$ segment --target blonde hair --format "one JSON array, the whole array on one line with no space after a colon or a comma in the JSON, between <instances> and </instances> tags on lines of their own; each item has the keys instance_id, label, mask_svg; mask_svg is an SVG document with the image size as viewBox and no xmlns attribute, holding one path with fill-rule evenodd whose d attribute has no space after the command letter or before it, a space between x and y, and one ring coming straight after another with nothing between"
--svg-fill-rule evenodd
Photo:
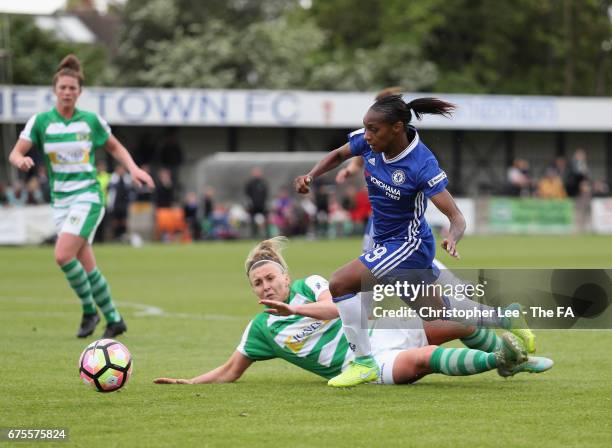
<instances>
[{"instance_id":1,"label":"blonde hair","mask_svg":"<svg viewBox=\"0 0 612 448\"><path fill-rule=\"evenodd\" d=\"M73 77L77 79L81 88L84 81L84 76L81 70L81 64L78 58L73 54L69 54L62 59L53 78L53 86L55 86L60 76L69 76Z\"/></svg>"},{"instance_id":2,"label":"blonde hair","mask_svg":"<svg viewBox=\"0 0 612 448\"><path fill-rule=\"evenodd\" d=\"M283 272L287 272L288 268L287 264L281 254L281 253L288 240L285 236L278 236L261 242L254 247L249 253L245 262L245 270L248 277L250 271L256 263L263 262L260 264L265 264L265 262L270 262L278 264L282 268Z\"/></svg>"}]
</instances>

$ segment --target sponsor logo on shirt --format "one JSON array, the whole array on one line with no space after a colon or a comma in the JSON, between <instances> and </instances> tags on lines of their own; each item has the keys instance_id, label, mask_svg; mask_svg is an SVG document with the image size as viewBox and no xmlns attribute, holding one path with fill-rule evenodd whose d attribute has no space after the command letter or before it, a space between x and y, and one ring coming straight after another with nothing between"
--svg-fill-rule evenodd
<instances>
[{"instance_id":1,"label":"sponsor logo on shirt","mask_svg":"<svg viewBox=\"0 0 612 448\"><path fill-rule=\"evenodd\" d=\"M368 159L368 163L369 163L374 166L375 166L375 158L370 158Z\"/></svg>"},{"instance_id":2,"label":"sponsor logo on shirt","mask_svg":"<svg viewBox=\"0 0 612 448\"><path fill-rule=\"evenodd\" d=\"M316 321L302 329L297 333L293 335L289 335L284 342L286 347L295 353L298 353L306 342L309 337L313 334L321 327L329 321Z\"/></svg>"},{"instance_id":3,"label":"sponsor logo on shirt","mask_svg":"<svg viewBox=\"0 0 612 448\"><path fill-rule=\"evenodd\" d=\"M429 187L433 187L447 177L446 173L443 171L428 181L428 183Z\"/></svg>"},{"instance_id":4,"label":"sponsor logo on shirt","mask_svg":"<svg viewBox=\"0 0 612 448\"><path fill-rule=\"evenodd\" d=\"M395 200L400 200L401 193L399 189L391 186L379 180L373 176L370 176L370 181L375 185L385 191L385 195Z\"/></svg>"},{"instance_id":5,"label":"sponsor logo on shirt","mask_svg":"<svg viewBox=\"0 0 612 448\"><path fill-rule=\"evenodd\" d=\"M62 152L53 152L49 153L49 157L52 163L55 164L65 165L68 164L80 164L89 162L89 151L79 150L70 151Z\"/></svg>"}]
</instances>

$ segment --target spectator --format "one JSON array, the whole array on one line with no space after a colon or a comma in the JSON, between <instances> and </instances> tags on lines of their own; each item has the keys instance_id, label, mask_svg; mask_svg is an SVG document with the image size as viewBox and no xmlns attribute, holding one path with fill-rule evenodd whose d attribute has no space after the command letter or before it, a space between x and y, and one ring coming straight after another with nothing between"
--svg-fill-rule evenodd
<instances>
[{"instance_id":1,"label":"spectator","mask_svg":"<svg viewBox=\"0 0 612 448\"><path fill-rule=\"evenodd\" d=\"M24 188L22 180L15 180L12 185L12 186L8 188L6 192L7 200L8 205L17 207L24 206L26 202L27 194Z\"/></svg>"},{"instance_id":2,"label":"spectator","mask_svg":"<svg viewBox=\"0 0 612 448\"><path fill-rule=\"evenodd\" d=\"M153 202L154 196L154 190L149 187L145 184L139 187L137 185L134 189L134 202L149 203ZM142 165L141 169L150 175L151 172L149 165Z\"/></svg>"},{"instance_id":3,"label":"spectator","mask_svg":"<svg viewBox=\"0 0 612 448\"><path fill-rule=\"evenodd\" d=\"M202 201L202 208L201 206L202 217L200 225L202 236L204 238L213 238L213 214L215 206L214 195L215 195L215 191L213 187L206 187L204 191L204 195Z\"/></svg>"},{"instance_id":4,"label":"spectator","mask_svg":"<svg viewBox=\"0 0 612 448\"><path fill-rule=\"evenodd\" d=\"M273 203L272 218L272 224L278 229L278 233L285 235L291 235L291 230L292 218L291 214L293 203L292 205L292 200L289 195L289 189L281 186Z\"/></svg>"},{"instance_id":5,"label":"spectator","mask_svg":"<svg viewBox=\"0 0 612 448\"><path fill-rule=\"evenodd\" d=\"M198 203L197 196L195 192L190 191L185 195L185 199L183 204L184 218L192 239L195 240L199 240L201 236L200 225L198 217Z\"/></svg>"},{"instance_id":6,"label":"spectator","mask_svg":"<svg viewBox=\"0 0 612 448\"><path fill-rule=\"evenodd\" d=\"M540 198L547 199L561 199L567 196L563 183L556 169L551 167L546 169L544 177L538 182L538 187L537 191Z\"/></svg>"},{"instance_id":7,"label":"spectator","mask_svg":"<svg viewBox=\"0 0 612 448\"><path fill-rule=\"evenodd\" d=\"M565 187L569 173L568 168L568 164L567 160L564 156L560 156L555 158L555 160L552 166L556 171L559 176L563 182Z\"/></svg>"},{"instance_id":8,"label":"spectator","mask_svg":"<svg viewBox=\"0 0 612 448\"><path fill-rule=\"evenodd\" d=\"M159 147L159 161L162 167L169 168L171 175L173 184L178 186L178 172L180 167L183 162L183 150L178 138L178 132L176 127L170 127L166 128Z\"/></svg>"},{"instance_id":9,"label":"spectator","mask_svg":"<svg viewBox=\"0 0 612 448\"><path fill-rule=\"evenodd\" d=\"M508 168L507 175L507 180L508 186L507 191L510 196L529 196L531 193L532 181L530 176L528 160L517 158L514 161L512 166Z\"/></svg>"},{"instance_id":10,"label":"spectator","mask_svg":"<svg viewBox=\"0 0 612 448\"><path fill-rule=\"evenodd\" d=\"M25 205L37 205L45 203L43 194L38 181L37 177L33 176L27 181L25 195Z\"/></svg>"},{"instance_id":11,"label":"spectator","mask_svg":"<svg viewBox=\"0 0 612 448\"><path fill-rule=\"evenodd\" d=\"M301 211L300 214L303 218L303 223L299 226L298 233L307 235L310 239L315 237L315 225L317 212L317 208L314 202L311 194L306 194L308 195L303 195L301 200L298 205Z\"/></svg>"},{"instance_id":12,"label":"spectator","mask_svg":"<svg viewBox=\"0 0 612 448\"><path fill-rule=\"evenodd\" d=\"M111 176L108 187L108 201L107 205L111 218L112 237L116 240L121 240L127 232L127 221L129 205L131 201L133 192L132 185L132 180L130 175L122 165L118 164Z\"/></svg>"},{"instance_id":13,"label":"spectator","mask_svg":"<svg viewBox=\"0 0 612 448\"><path fill-rule=\"evenodd\" d=\"M339 236L343 236L351 233L352 229L352 225L349 212L345 209L334 193L329 196L329 214L330 232L329 236L333 238Z\"/></svg>"},{"instance_id":14,"label":"spectator","mask_svg":"<svg viewBox=\"0 0 612 448\"><path fill-rule=\"evenodd\" d=\"M212 214L212 237L215 239L232 239L238 237L230 224L229 211L228 207L224 203L219 203L215 205L214 210Z\"/></svg>"},{"instance_id":15,"label":"spectator","mask_svg":"<svg viewBox=\"0 0 612 448\"><path fill-rule=\"evenodd\" d=\"M0 206L3 206L8 204L7 190L5 184L0 182Z\"/></svg>"},{"instance_id":16,"label":"spectator","mask_svg":"<svg viewBox=\"0 0 612 448\"><path fill-rule=\"evenodd\" d=\"M244 191L248 199L247 210L250 216L251 232L251 238L259 238L259 230L263 225L264 229L265 237L269 238L267 211L268 186L263 177L262 169L258 167L253 167L251 171L251 177L245 185Z\"/></svg>"},{"instance_id":17,"label":"spectator","mask_svg":"<svg viewBox=\"0 0 612 448\"><path fill-rule=\"evenodd\" d=\"M584 193L585 189L581 184L589 181L589 170L587 162L587 158L585 150L581 148L577 148L569 164L568 177L566 186L567 192L570 197L575 197Z\"/></svg>"},{"instance_id":18,"label":"spectator","mask_svg":"<svg viewBox=\"0 0 612 448\"><path fill-rule=\"evenodd\" d=\"M156 183L155 202L157 208L171 208L174 204L175 189L172 180L171 171L167 168L160 168L158 172L158 179Z\"/></svg>"},{"instance_id":19,"label":"spectator","mask_svg":"<svg viewBox=\"0 0 612 448\"><path fill-rule=\"evenodd\" d=\"M36 165L36 170L35 177L37 178L41 192L42 192L43 198L44 203L50 203L51 200L50 191L49 179L48 178L46 166L43 164L39 164L41 165Z\"/></svg>"},{"instance_id":20,"label":"spectator","mask_svg":"<svg viewBox=\"0 0 612 448\"><path fill-rule=\"evenodd\" d=\"M110 218L110 211L108 207L108 192L111 175L108 171L108 165L104 159L98 159L96 162L97 179L102 193L102 202L105 212L97 230L94 240L96 242L104 242L106 238L107 229Z\"/></svg>"},{"instance_id":21,"label":"spectator","mask_svg":"<svg viewBox=\"0 0 612 448\"><path fill-rule=\"evenodd\" d=\"M592 182L592 195L595 197L606 197L610 195L610 190L609 185L605 182L600 180L596 180Z\"/></svg>"},{"instance_id":22,"label":"spectator","mask_svg":"<svg viewBox=\"0 0 612 448\"><path fill-rule=\"evenodd\" d=\"M316 181L315 186L315 203L317 211L316 215L315 230L317 235L327 235L328 227L329 204L330 186Z\"/></svg>"},{"instance_id":23,"label":"spectator","mask_svg":"<svg viewBox=\"0 0 612 448\"><path fill-rule=\"evenodd\" d=\"M351 211L351 218L353 222L359 224L361 229L360 231L364 229L370 216L371 212L371 206L368 195L367 187L364 185L356 194L354 198L354 207Z\"/></svg>"}]
</instances>

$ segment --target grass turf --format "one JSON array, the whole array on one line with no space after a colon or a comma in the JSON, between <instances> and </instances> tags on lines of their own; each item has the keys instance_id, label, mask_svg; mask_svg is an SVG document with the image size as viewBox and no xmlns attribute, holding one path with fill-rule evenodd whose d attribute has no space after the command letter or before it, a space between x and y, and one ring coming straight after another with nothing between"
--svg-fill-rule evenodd
<instances>
[{"instance_id":1,"label":"grass turf","mask_svg":"<svg viewBox=\"0 0 612 448\"><path fill-rule=\"evenodd\" d=\"M234 350L249 319L260 310L251 294L241 266L253 241L175 246L152 245L139 249L112 245L95 247L97 258L130 329L121 339L134 356L134 375L123 391L104 395L87 389L78 378L76 362L87 341L74 338L80 315L79 305L54 262L51 248L0 248L0 427L69 427L69 443L81 446L315 446L540 446L609 446L612 430L609 416L612 405L612 331L539 331L538 351L556 360L553 370L540 376L522 375L504 381L494 372L457 379L434 374L411 386L382 387L366 386L340 391L326 387L324 380L278 359L254 364L237 384L163 387L151 383L158 376L190 377L222 364ZM459 245L463 260L457 262L441 257L451 267L612 267L612 238L589 236L564 237L470 237ZM326 276L359 253L359 240L292 242L285 253L295 279L315 272ZM102 324L93 336L89 341L101 336Z\"/></svg>"}]
</instances>

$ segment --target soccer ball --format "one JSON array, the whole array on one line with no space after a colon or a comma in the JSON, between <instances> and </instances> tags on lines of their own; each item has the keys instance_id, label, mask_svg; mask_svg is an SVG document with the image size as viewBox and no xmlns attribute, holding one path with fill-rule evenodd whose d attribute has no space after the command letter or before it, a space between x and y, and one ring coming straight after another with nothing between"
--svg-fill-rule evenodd
<instances>
[{"instance_id":1,"label":"soccer ball","mask_svg":"<svg viewBox=\"0 0 612 448\"><path fill-rule=\"evenodd\" d=\"M88 345L82 353L79 360L79 374L84 383L101 392L111 392L119 389L124 386L130 377L132 372L132 361L131 356L127 348L119 342L112 339L100 339Z\"/></svg>"}]
</instances>

